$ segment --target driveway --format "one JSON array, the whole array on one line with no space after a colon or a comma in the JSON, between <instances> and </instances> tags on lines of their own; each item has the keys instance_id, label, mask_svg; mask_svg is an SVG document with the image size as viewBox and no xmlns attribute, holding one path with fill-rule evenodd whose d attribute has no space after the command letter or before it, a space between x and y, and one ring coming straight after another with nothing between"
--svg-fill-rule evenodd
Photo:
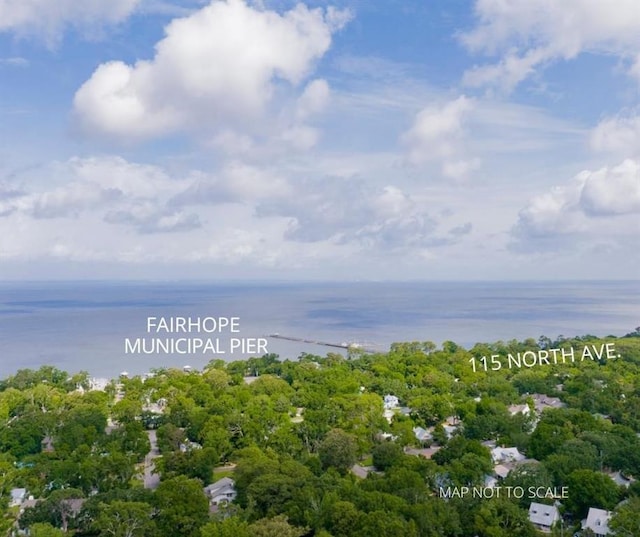
<instances>
[{"instance_id":1,"label":"driveway","mask_svg":"<svg viewBox=\"0 0 640 537\"><path fill-rule=\"evenodd\" d=\"M160 477L155 471L154 459L160 456L160 454L157 443L157 435L155 430L149 430L147 433L151 447L149 453L145 456L143 478L144 488L153 490L157 488L160 482Z\"/></svg>"}]
</instances>

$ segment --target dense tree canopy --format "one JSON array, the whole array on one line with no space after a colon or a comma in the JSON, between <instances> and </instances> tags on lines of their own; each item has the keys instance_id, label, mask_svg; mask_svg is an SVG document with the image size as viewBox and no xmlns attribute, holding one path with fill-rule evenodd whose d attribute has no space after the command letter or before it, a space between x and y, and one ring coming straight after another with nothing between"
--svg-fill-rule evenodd
<instances>
[{"instance_id":1,"label":"dense tree canopy","mask_svg":"<svg viewBox=\"0 0 640 537\"><path fill-rule=\"evenodd\" d=\"M306 354L295 360L281 360L273 354L230 363L212 361L201 373L159 368L149 377L122 378L104 391L88 391L87 374L72 375L47 366L37 371L23 370L0 382L0 533L12 525L20 509L8 507L8 491L19 486L39 500L20 515L19 526L43 537L65 534L80 537L228 537L281 536L338 537L379 535L429 537L535 536L527 511L532 498L441 498L441 487L483 487L493 479L502 487L567 488L569 497L560 501L568 526L584 517L590 506L616 511L610 526L623 536L637 535L640 486L619 487L605 471L640 478L640 337L622 338L559 338L478 344L469 351L450 341L438 348L431 342L395 343L387 353L315 356ZM564 346L576 348L613 341L621 358L474 372L469 359ZM231 504L211 505L203 488L223 477L233 478L237 498ZM490 450L495 446L518 448L528 460L504 465L509 476L499 477ZM386 395L394 395L399 403L385 412L382 404ZM542 411L535 409L541 398L558 398ZM145 479L154 468L161 480L151 487ZM157 438L158 452L150 452L153 435ZM415 432L421 430L428 434L418 439Z\"/></svg>"}]
</instances>

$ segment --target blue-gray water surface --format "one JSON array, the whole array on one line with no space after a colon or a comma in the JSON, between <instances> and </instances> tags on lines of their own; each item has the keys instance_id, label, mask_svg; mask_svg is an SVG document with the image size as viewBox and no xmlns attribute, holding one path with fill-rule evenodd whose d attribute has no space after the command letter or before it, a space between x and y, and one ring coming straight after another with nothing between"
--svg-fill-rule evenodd
<instances>
[{"instance_id":1,"label":"blue-gray water surface","mask_svg":"<svg viewBox=\"0 0 640 537\"><path fill-rule=\"evenodd\" d=\"M475 343L501 340L593 334L622 336L639 325L640 281L624 282L547 282L295 283L225 284L94 282L0 283L0 378L9 375L21 368L36 368L43 364L50 364L69 372L88 371L94 376L112 377L124 370L136 375L156 367L189 365L199 369L212 359L245 359L248 355L229 353L229 337L256 338L275 333L287 336L337 343L356 342L384 352L392 342L429 340L439 344L449 339L468 348ZM195 337L219 337L226 355L125 354L125 338L164 337L168 335L147 333L147 317L239 317L239 334L190 334ZM322 355L337 350L329 347L268 338L268 350L286 358L296 358L303 352Z\"/></svg>"}]
</instances>

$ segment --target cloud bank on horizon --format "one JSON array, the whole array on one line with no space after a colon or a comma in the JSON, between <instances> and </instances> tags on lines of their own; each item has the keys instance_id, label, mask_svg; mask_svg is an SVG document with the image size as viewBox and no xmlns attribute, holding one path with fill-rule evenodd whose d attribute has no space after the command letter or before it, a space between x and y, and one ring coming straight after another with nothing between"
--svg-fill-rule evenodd
<instances>
[{"instance_id":1,"label":"cloud bank on horizon","mask_svg":"<svg viewBox=\"0 0 640 537\"><path fill-rule=\"evenodd\" d=\"M379 2L368 6L352 0L294 2L287 0L134 0L67 2L0 0L0 278L94 278L509 279L636 278L640 255L640 15L635 0L550 2L546 0L482 0L463 6L444 1Z\"/></svg>"}]
</instances>

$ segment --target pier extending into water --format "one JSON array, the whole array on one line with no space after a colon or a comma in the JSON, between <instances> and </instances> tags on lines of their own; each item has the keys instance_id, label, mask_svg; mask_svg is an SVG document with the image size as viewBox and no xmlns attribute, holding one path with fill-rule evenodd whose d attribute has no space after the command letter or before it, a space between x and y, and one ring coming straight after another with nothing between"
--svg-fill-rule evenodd
<instances>
[{"instance_id":1,"label":"pier extending into water","mask_svg":"<svg viewBox=\"0 0 640 537\"><path fill-rule=\"evenodd\" d=\"M380 351L364 347L358 343L334 343L321 341L289 336L286 336L276 333L274 334L269 334L267 337L297 342L319 345L324 346L349 350L358 350L367 353L375 353Z\"/></svg>"}]
</instances>

